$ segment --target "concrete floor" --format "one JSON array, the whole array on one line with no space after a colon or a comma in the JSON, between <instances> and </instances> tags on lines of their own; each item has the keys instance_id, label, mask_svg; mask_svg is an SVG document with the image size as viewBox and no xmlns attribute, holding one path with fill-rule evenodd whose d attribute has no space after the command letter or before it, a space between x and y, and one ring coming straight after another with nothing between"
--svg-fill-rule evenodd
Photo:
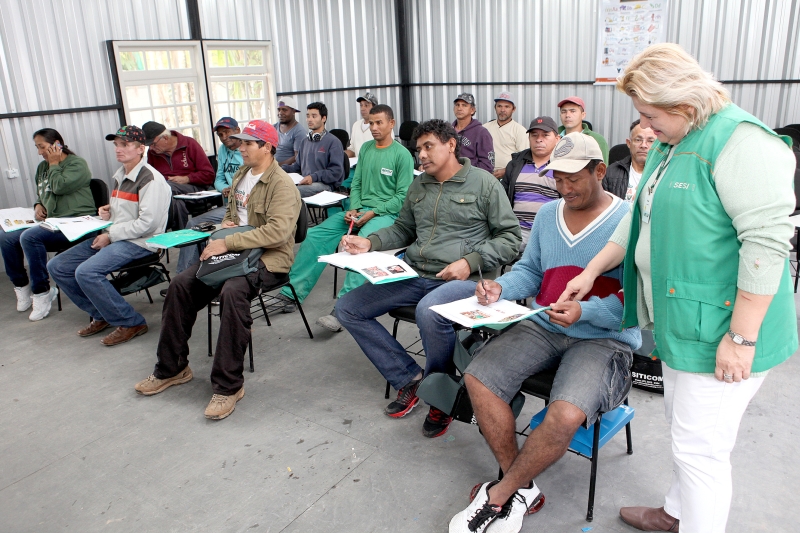
<instances>
[{"instance_id":1,"label":"concrete floor","mask_svg":"<svg viewBox=\"0 0 800 533\"><path fill-rule=\"evenodd\" d=\"M246 373L246 395L229 419L208 422L202 413L212 393L209 381L211 359L206 356L206 317L201 314L191 344L194 380L152 397L137 396L132 385L151 374L160 327L161 296L151 305L143 294L128 298L150 323L149 334L112 349L100 345L98 337L79 339L74 332L85 324L86 316L67 301L42 322L32 323L14 309L14 293L4 274L0 274L0 386L6 391L0 431L0 532L108 531L113 532L303 532L446 531L449 519L467 505L470 487L495 476L498 468L476 427L455 422L446 436L429 441L420 434L425 408L397 421L382 414L384 382L347 332L332 334L313 324L313 320L331 309L332 272L329 268L305 305L316 338L309 340L298 314L273 316L272 328L258 320L253 328L256 373ZM594 523L584 521L590 462L570 453L536 479L547 498L542 512L526 518L523 531L580 532L589 526L593 532L634 532L618 519L620 505L661 505L670 479L669 441L660 396L633 390L630 399L637 412L633 424L634 454L628 457L621 433L601 450ZM800 375L800 357L796 357L772 371L744 417L733 458L735 487L728 532L795 531L796 523L800 401L795 376ZM544 403L530 398L518 422L521 428ZM404 342L413 339L416 329L407 324L400 327Z\"/></svg>"}]
</instances>

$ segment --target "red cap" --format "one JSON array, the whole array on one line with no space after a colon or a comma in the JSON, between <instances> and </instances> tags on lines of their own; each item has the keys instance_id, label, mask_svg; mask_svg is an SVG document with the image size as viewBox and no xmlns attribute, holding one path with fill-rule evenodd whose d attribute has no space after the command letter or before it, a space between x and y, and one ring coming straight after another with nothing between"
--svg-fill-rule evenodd
<instances>
[{"instance_id":1,"label":"red cap","mask_svg":"<svg viewBox=\"0 0 800 533\"><path fill-rule=\"evenodd\" d=\"M573 103L578 105L585 111L586 107L584 101L580 98L576 96L571 96L560 101L557 107L560 108L566 103Z\"/></svg>"},{"instance_id":2,"label":"red cap","mask_svg":"<svg viewBox=\"0 0 800 533\"><path fill-rule=\"evenodd\" d=\"M269 143L273 146L277 147L279 143L279 137L275 128L270 124L261 120L253 120L245 125L241 133L232 135L230 137L245 140L270 142Z\"/></svg>"}]
</instances>

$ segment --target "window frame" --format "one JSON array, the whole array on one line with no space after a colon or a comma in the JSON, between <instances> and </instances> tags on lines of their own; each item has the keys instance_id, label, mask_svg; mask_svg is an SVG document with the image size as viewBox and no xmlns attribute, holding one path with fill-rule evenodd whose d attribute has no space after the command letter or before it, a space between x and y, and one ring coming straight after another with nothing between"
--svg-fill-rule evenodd
<instances>
[{"instance_id":1,"label":"window frame","mask_svg":"<svg viewBox=\"0 0 800 533\"><path fill-rule=\"evenodd\" d=\"M277 122L277 102L272 41L215 40L179 39L175 40L111 40L109 50L112 54L112 74L121 111L120 117L123 124L131 124L132 105L128 100L126 88L131 86L169 83L194 82L200 134L201 138L197 139L209 157L217 155L218 147L213 131L214 119L214 102L211 87L211 81L221 81L221 73L237 82L244 76L263 75L264 87L264 100L266 119L271 123ZM173 68L136 71L124 71L120 55L125 52L172 51L190 50L191 67L184 69ZM235 50L262 49L263 67L210 67L207 52L215 49ZM163 106L153 106L152 96L149 109L156 109ZM245 102L254 101L248 97ZM180 104L171 104L176 108Z\"/></svg>"}]
</instances>

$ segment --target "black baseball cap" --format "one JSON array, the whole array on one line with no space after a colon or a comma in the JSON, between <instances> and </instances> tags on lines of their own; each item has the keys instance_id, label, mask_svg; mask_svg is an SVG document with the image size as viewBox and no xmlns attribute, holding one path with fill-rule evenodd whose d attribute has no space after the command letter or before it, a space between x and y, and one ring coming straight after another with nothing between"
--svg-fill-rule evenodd
<instances>
[{"instance_id":1,"label":"black baseball cap","mask_svg":"<svg viewBox=\"0 0 800 533\"><path fill-rule=\"evenodd\" d=\"M124 126L118 129L116 133L106 135L105 138L108 141L112 141L117 138L121 138L126 141L145 143L145 135L142 129L133 125L127 125L129 126Z\"/></svg>"},{"instance_id":2,"label":"black baseball cap","mask_svg":"<svg viewBox=\"0 0 800 533\"><path fill-rule=\"evenodd\" d=\"M167 128L162 124L152 121L148 121L141 127L145 135L145 140L144 145L149 146L152 144L156 137L163 133Z\"/></svg>"},{"instance_id":3,"label":"black baseball cap","mask_svg":"<svg viewBox=\"0 0 800 533\"><path fill-rule=\"evenodd\" d=\"M474 96L470 93L461 93L453 100L454 105L457 101L462 100L470 105L475 106L475 100Z\"/></svg>"},{"instance_id":4,"label":"black baseball cap","mask_svg":"<svg viewBox=\"0 0 800 533\"><path fill-rule=\"evenodd\" d=\"M553 118L546 116L542 116L536 118L532 120L528 129L526 133L530 133L532 130L537 129L547 132L553 131L551 132L558 133L558 127L556 123Z\"/></svg>"}]
</instances>

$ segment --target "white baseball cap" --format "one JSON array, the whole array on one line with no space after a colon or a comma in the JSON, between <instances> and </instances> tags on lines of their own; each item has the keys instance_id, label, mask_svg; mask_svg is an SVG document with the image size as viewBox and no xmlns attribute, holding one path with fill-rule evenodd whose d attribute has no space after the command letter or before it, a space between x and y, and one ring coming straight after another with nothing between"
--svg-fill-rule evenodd
<instances>
[{"instance_id":1,"label":"white baseball cap","mask_svg":"<svg viewBox=\"0 0 800 533\"><path fill-rule=\"evenodd\" d=\"M560 140L556 146L551 156L550 163L539 174L543 176L550 171L558 171L573 174L578 172L587 166L590 161L595 160L603 161L603 154L596 140L591 136L578 132L574 132L567 135Z\"/></svg>"}]
</instances>

